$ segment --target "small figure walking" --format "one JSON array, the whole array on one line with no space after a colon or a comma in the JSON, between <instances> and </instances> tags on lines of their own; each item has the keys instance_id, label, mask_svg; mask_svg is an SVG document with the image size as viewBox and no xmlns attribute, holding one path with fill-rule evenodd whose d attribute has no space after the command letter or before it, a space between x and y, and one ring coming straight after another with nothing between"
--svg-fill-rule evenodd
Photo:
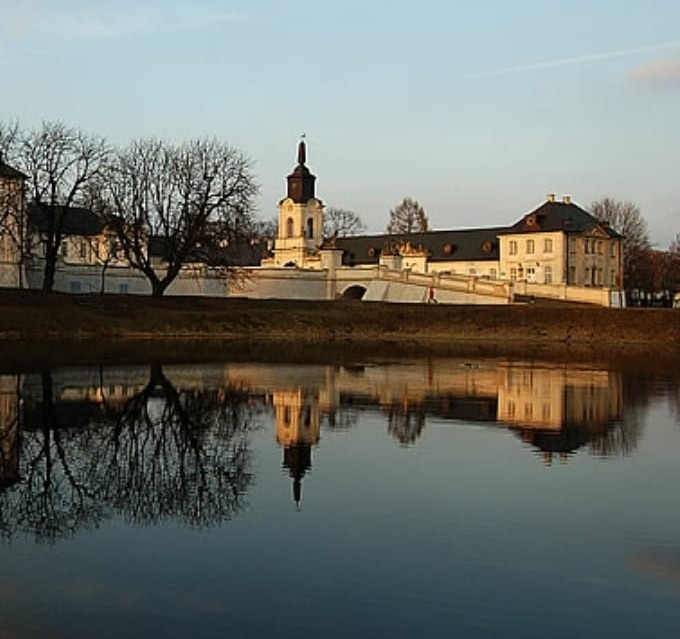
<instances>
[{"instance_id":1,"label":"small figure walking","mask_svg":"<svg viewBox=\"0 0 680 639\"><path fill-rule=\"evenodd\" d=\"M434 292L434 287L430 286L428 292L428 303L437 303L437 300L435 299Z\"/></svg>"}]
</instances>

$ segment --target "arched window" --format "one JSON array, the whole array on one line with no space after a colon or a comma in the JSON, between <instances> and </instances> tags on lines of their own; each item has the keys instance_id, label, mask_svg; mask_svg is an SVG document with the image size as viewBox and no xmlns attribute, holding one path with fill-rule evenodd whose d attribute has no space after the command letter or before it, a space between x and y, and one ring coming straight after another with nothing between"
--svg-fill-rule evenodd
<instances>
[{"instance_id":1,"label":"arched window","mask_svg":"<svg viewBox=\"0 0 680 639\"><path fill-rule=\"evenodd\" d=\"M314 237L314 225L313 218L308 218L307 223L307 237L312 238Z\"/></svg>"},{"instance_id":2,"label":"arched window","mask_svg":"<svg viewBox=\"0 0 680 639\"><path fill-rule=\"evenodd\" d=\"M292 217L289 217L286 222L286 237L293 237L294 233L294 221Z\"/></svg>"}]
</instances>

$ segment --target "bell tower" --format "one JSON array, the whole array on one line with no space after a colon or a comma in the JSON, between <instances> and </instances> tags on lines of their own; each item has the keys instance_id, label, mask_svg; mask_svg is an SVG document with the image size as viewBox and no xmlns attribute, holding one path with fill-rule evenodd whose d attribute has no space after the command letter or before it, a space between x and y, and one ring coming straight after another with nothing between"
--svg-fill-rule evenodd
<instances>
[{"instance_id":1,"label":"bell tower","mask_svg":"<svg viewBox=\"0 0 680 639\"><path fill-rule=\"evenodd\" d=\"M274 265L279 266L293 266L304 267L309 258L313 257L318 261L317 252L323 240L323 202L315 197L315 186L316 178L306 165L307 157L306 143L303 136L298 145L297 154L297 165L287 177L287 196L279 202L278 230L274 250Z\"/></svg>"}]
</instances>

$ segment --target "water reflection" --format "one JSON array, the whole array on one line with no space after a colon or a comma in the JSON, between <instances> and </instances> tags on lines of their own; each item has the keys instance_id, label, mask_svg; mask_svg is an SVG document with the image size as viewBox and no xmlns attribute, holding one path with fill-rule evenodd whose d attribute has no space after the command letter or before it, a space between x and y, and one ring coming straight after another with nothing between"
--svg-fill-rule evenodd
<instances>
[{"instance_id":1,"label":"water reflection","mask_svg":"<svg viewBox=\"0 0 680 639\"><path fill-rule=\"evenodd\" d=\"M93 371L77 369L3 378L4 389L13 384L14 392L3 394L2 418L3 486L0 502L0 525L4 535L10 537L17 531L31 533L40 541L52 541L97 524L116 513L132 523L148 525L170 517L193 526L210 526L228 519L246 505L243 498L252 479L248 434L257 405L241 390L226 385L214 390L190 385L179 390L157 365L149 369Z\"/></svg>"},{"instance_id":2,"label":"water reflection","mask_svg":"<svg viewBox=\"0 0 680 639\"><path fill-rule=\"evenodd\" d=\"M284 389L271 390L271 403L274 409L277 443L284 449L283 466L288 472L293 481L293 498L298 508L301 500L302 480L312 464L311 448L318 443L320 438L320 418L321 410L320 393L302 388Z\"/></svg>"},{"instance_id":3,"label":"water reflection","mask_svg":"<svg viewBox=\"0 0 680 639\"><path fill-rule=\"evenodd\" d=\"M359 426L361 414L372 413L385 419L387 434L402 446L414 446L430 424L483 424L511 430L549 465L556 458L563 462L582 448L598 456L631 454L640 438L640 417L650 390L616 371L508 361L427 360L394 365L338 366L276 366L261 364L232 364L205 366L67 368L33 374L0 376L0 529L7 538L20 531L50 542L117 515L134 524L153 525L169 518L197 528L224 523L245 507L248 490L254 479L249 434L265 415L274 421L276 441L283 451L282 467L292 480L292 499L298 506L302 498L302 481L311 469L313 448L319 444L323 429L349 429Z\"/></svg>"}]
</instances>

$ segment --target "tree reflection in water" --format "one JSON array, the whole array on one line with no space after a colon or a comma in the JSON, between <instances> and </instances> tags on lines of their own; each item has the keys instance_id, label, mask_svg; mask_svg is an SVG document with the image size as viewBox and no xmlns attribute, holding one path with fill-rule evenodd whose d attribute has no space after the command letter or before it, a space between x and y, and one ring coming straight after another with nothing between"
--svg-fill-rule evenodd
<instances>
[{"instance_id":1,"label":"tree reflection in water","mask_svg":"<svg viewBox=\"0 0 680 639\"><path fill-rule=\"evenodd\" d=\"M164 374L160 366L152 366L148 382L141 390L122 403L107 402L103 397L101 406L91 405L92 412L79 410L81 422L55 402L51 373L41 374L42 401L27 415L21 437L20 482L0 493L0 525L6 538L19 531L32 534L40 541L52 541L69 536L81 529L98 525L102 520L117 513L134 524L151 525L165 519L174 519L195 527L213 526L229 519L246 505L244 496L253 479L248 434L251 428L256 408L245 393L228 388L208 391L178 390Z\"/></svg>"},{"instance_id":2,"label":"tree reflection in water","mask_svg":"<svg viewBox=\"0 0 680 639\"><path fill-rule=\"evenodd\" d=\"M398 406L390 406L385 409L388 424L387 425L388 433L398 441L401 446L408 446L414 444L421 435L425 427L426 421L426 415L420 406L409 406L402 405Z\"/></svg>"}]
</instances>

